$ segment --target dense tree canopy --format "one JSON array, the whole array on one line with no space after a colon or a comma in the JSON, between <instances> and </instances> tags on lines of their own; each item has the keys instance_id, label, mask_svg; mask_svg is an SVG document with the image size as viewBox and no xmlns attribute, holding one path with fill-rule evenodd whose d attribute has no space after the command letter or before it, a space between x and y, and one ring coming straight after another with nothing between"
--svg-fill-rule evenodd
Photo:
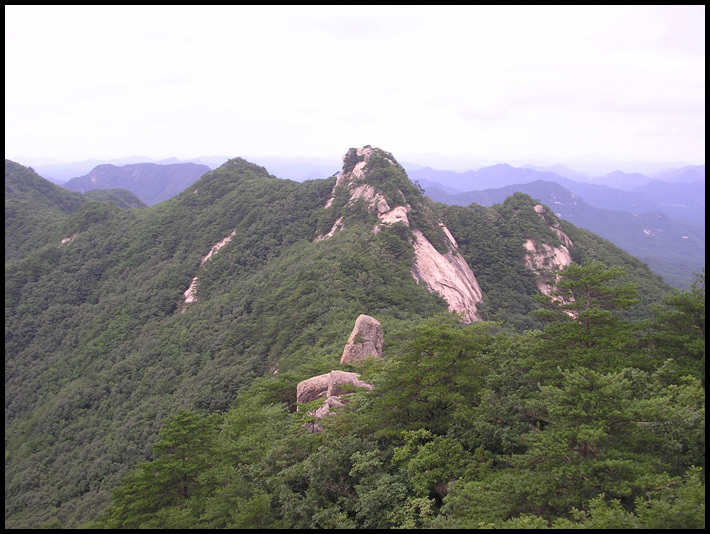
<instances>
[{"instance_id":1,"label":"dense tree canopy","mask_svg":"<svg viewBox=\"0 0 710 534\"><path fill-rule=\"evenodd\" d=\"M698 374L675 379L677 368L672 359L657 363L653 372L626 366L622 359L600 366L590 357L548 380L531 385L524 370L530 358L544 359L546 348L533 333L513 336L497 332L494 323L464 326L442 316L401 332L390 347L385 362L371 361L359 369L375 386L371 393L357 393L335 417L323 422L324 432L313 435L304 425L305 412L291 412L273 394L277 378L258 380L222 418L219 433L200 431L215 418L184 412L169 420L156 447L157 459L134 470L114 493L114 503L94 527L135 527L188 525L198 528L348 528L704 528L704 391ZM186 437L192 450L189 463L203 470L196 478L209 492L185 487L192 478L182 450L171 465L176 435ZM508 450L491 433L507 427L518 447ZM615 321L597 334L601 345L626 327ZM592 265L594 284L612 279L620 273ZM579 285L580 269L563 270L563 287ZM172 465L168 491L163 478L144 475ZM517 402L501 406L499 393L514 392ZM630 301L598 295L602 302L626 305ZM584 343L579 352L596 352L596 346ZM682 295L672 295L667 302L671 307ZM155 499L169 499L156 510ZM682 343L675 346L679 356L683 350ZM654 339L656 330L643 334Z\"/></svg>"}]
</instances>

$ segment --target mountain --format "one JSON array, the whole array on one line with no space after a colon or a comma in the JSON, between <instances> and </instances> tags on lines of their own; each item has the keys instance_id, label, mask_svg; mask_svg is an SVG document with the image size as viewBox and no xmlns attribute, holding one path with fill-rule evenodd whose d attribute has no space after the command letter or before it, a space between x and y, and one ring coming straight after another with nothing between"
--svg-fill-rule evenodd
<instances>
[{"instance_id":1,"label":"mountain","mask_svg":"<svg viewBox=\"0 0 710 534\"><path fill-rule=\"evenodd\" d=\"M547 172L556 174L556 175L576 181L583 182L589 179L588 175L571 169L564 165L558 164L559 165L540 166L532 165L526 164L528 165L522 165L522 168L528 168L540 172Z\"/></svg>"},{"instance_id":2,"label":"mountain","mask_svg":"<svg viewBox=\"0 0 710 534\"><path fill-rule=\"evenodd\" d=\"M704 228L705 224L705 183L704 179L693 182L668 182L655 180L645 185L634 188L629 192L648 199L659 207L655 209L678 221Z\"/></svg>"},{"instance_id":3,"label":"mountain","mask_svg":"<svg viewBox=\"0 0 710 534\"><path fill-rule=\"evenodd\" d=\"M265 157L251 157L250 160L269 169L269 172L280 178L301 182L306 180L321 179L327 178L339 172L339 166L330 161L313 158L287 158Z\"/></svg>"},{"instance_id":4,"label":"mountain","mask_svg":"<svg viewBox=\"0 0 710 534\"><path fill-rule=\"evenodd\" d=\"M264 168L241 158L231 159L168 200L140 209L120 209L111 202L89 202L40 178L30 170L6 160L6 205L23 202L24 224L6 224L6 242L19 243L27 225L51 225L52 232L27 232L22 254L6 255L6 428L6 528L75 528L97 517L108 507L122 482L148 480L149 515L137 524L181 524L187 513L201 516L202 510L184 507L168 520L158 502L174 493L149 487L166 480L167 472L132 469L170 449L171 431L200 440L223 414L237 425L220 438L230 452L221 456L245 467L223 472L231 481L207 493L231 503L230 491L256 491L236 512L249 527L272 511L271 494L279 496L278 512L309 504L326 506L341 477L312 485L329 493L326 500L305 491L304 464L289 471L292 453L303 461L327 439L305 436L299 418L273 432L269 425L296 416L296 384L338 368L344 344L360 314L376 317L385 332L385 350L403 351L394 333L422 328L453 311L458 319L440 342L447 347L462 334L475 341L489 322L506 335L541 332L547 323L536 313L557 296L555 269L577 265L609 268L623 290L629 283L638 289L638 306L622 310L618 319L632 323L652 317L652 309L673 291L643 263L602 238L557 217L551 208L519 192L492 206L445 206L428 199L389 152L367 146L347 151L338 177L300 182L276 178ZM443 369L454 369L455 377L415 377L412 383L431 386L432 411L415 418L452 424L451 440L489 427L468 425L470 385L477 384L485 364L459 359L468 352L454 350L454 359L442 359ZM386 423L369 422L361 431L382 431L382 437L365 436L367 443L390 442L384 453L349 448L355 437L347 434L319 451L334 458L311 457L313 473L329 473L333 466L347 466L347 473L373 473L405 443L387 429L418 403L417 396L378 410L379 417L394 416ZM553 347L536 338L508 342L503 338L484 358L517 354L538 347L547 355ZM369 512L319 515L308 507L299 517L320 518L329 526L360 516L366 525ZM213 476L222 467L188 451L177 463L197 461L201 476ZM383 495L396 487L415 487L399 471L390 473ZM463 445L437 437L433 446L455 451ZM427 447L427 433L411 434L412 447ZM402 500L397 509L429 501L427 485L417 502ZM246 466L263 458L264 477ZM418 365L402 364L398 383ZM444 393L463 387L468 394L450 399ZM458 405L457 420L438 417ZM511 445L518 436L490 438ZM529 369L511 373L513 382L528 374ZM415 359L429 353L411 345ZM441 507L442 490L429 506ZM397 392L397 379L383 390ZM622 357L604 355L605 365ZM301 440L303 448L281 438ZM175 428L175 417L189 426ZM265 435L254 424L270 428ZM42 219L49 208L53 218Z\"/></svg>"},{"instance_id":5,"label":"mountain","mask_svg":"<svg viewBox=\"0 0 710 534\"><path fill-rule=\"evenodd\" d=\"M504 199L515 191L525 192L551 206L562 203L564 209L553 208L560 216L611 241L633 255L641 258L675 287L685 288L704 264L704 238L705 202L704 165L685 167L664 172L659 175L673 181L665 182L640 174L628 174L620 171L596 178L578 176L578 181L566 178L549 171L531 167L517 168L506 165L496 165L473 171L458 173L428 169L411 170L410 176L423 186L428 196L437 201L457 205L465 205L474 202L489 206Z\"/></svg>"},{"instance_id":6,"label":"mountain","mask_svg":"<svg viewBox=\"0 0 710 534\"><path fill-rule=\"evenodd\" d=\"M120 167L133 164L150 163L161 165L169 165L183 163L192 163L206 166L214 170L230 158L223 156L204 156L183 160L173 157L159 160L143 156L132 156L124 158L117 158L106 160L91 159L77 162L59 162L33 158L20 158L21 163L29 166L42 177L57 184L62 184L78 176L83 176L90 173L95 167L108 164ZM291 158L258 156L248 158L253 162L269 168L274 175L280 178L302 181L309 179L319 179L331 176L339 170L338 166L327 160L319 158Z\"/></svg>"},{"instance_id":7,"label":"mountain","mask_svg":"<svg viewBox=\"0 0 710 534\"><path fill-rule=\"evenodd\" d=\"M30 169L6 159L5 166L5 256L6 260L19 258L44 244L55 242L61 234L61 222L69 215L79 210L89 201L108 201L123 209L146 207L144 203L129 191L120 189L90 191L85 195L67 190L39 176Z\"/></svg>"},{"instance_id":8,"label":"mountain","mask_svg":"<svg viewBox=\"0 0 710 534\"><path fill-rule=\"evenodd\" d=\"M100 165L96 167L87 175L71 179L63 184L65 188L76 191L84 192L96 189L126 189L132 192L139 198L148 205L154 205L170 198L182 191L193 183L201 176L210 170L208 166L191 163L183 163L164 165L160 165L152 163L139 163L120 167L110 164Z\"/></svg>"},{"instance_id":9,"label":"mountain","mask_svg":"<svg viewBox=\"0 0 710 534\"><path fill-rule=\"evenodd\" d=\"M29 169L9 160L5 160L5 261L23 255L50 242L54 242L61 235L60 224L62 220L79 209L86 202L81 194L63 189L42 178Z\"/></svg>"},{"instance_id":10,"label":"mountain","mask_svg":"<svg viewBox=\"0 0 710 534\"><path fill-rule=\"evenodd\" d=\"M467 171L459 173L451 171L443 171L427 168L408 172L412 181L420 181L425 180L438 183L462 191L473 191L529 182L544 179L554 180L558 176L550 172L541 172L528 168L519 168L506 164L498 164L471 171Z\"/></svg>"},{"instance_id":11,"label":"mountain","mask_svg":"<svg viewBox=\"0 0 710 534\"><path fill-rule=\"evenodd\" d=\"M108 160L90 159L74 162L50 162L39 159L31 158L23 158L19 161L25 165L29 166L42 177L57 184L61 184L69 180L78 176L82 176L88 173L97 166L105 164L109 164L120 166L131 164L151 162L156 163L153 159L143 156L130 156L132 157L116 158Z\"/></svg>"},{"instance_id":12,"label":"mountain","mask_svg":"<svg viewBox=\"0 0 710 534\"><path fill-rule=\"evenodd\" d=\"M433 199L447 204L464 206L473 203L488 206L502 202L516 192L523 192L551 207L557 216L607 239L630 254L643 260L658 274L674 287L685 288L693 277L704 265L704 227L678 222L657 211L642 213L597 208L590 205L581 197L556 182L541 181L465 193L450 194L436 188L427 189L427 195ZM628 207L633 197L627 197L626 201L610 202L614 207ZM574 189L585 191L607 189L602 186L588 185ZM656 205L650 201L637 203L637 207L649 208ZM695 208L704 212L704 200L701 207L699 201ZM671 187L679 188L677 184Z\"/></svg>"},{"instance_id":13,"label":"mountain","mask_svg":"<svg viewBox=\"0 0 710 534\"><path fill-rule=\"evenodd\" d=\"M428 168L410 170L409 175L413 181L417 181L426 189L438 188L451 194L490 189L528 183L540 180L559 183L570 191L584 198L590 205L604 209L641 212L672 210L674 205L667 202L663 192L656 193L657 186L651 186L653 182L673 183L677 186L674 190L675 204L687 205L684 220L704 221L704 203L699 203L697 196L701 182L704 191L704 166L690 166L660 174L654 178L637 173L629 174L618 171L601 177L588 177L571 171L562 166L541 168L530 165L518 168L505 164L500 164L476 170L459 173Z\"/></svg>"},{"instance_id":14,"label":"mountain","mask_svg":"<svg viewBox=\"0 0 710 534\"><path fill-rule=\"evenodd\" d=\"M627 190L644 185L653 180L649 177L640 173L628 173L620 171L615 171L605 175L591 179L590 181L598 185L604 185L622 190Z\"/></svg>"},{"instance_id":15,"label":"mountain","mask_svg":"<svg viewBox=\"0 0 710 534\"><path fill-rule=\"evenodd\" d=\"M705 180L705 165L692 165L674 169L670 169L652 175L654 180L665 182L678 183L690 183Z\"/></svg>"}]
</instances>

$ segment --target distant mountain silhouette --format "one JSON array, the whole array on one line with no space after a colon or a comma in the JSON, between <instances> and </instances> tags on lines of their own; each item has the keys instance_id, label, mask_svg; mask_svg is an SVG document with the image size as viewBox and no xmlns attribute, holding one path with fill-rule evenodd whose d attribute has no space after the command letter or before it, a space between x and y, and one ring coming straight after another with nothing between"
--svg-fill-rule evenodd
<instances>
[{"instance_id":1,"label":"distant mountain silhouette","mask_svg":"<svg viewBox=\"0 0 710 534\"><path fill-rule=\"evenodd\" d=\"M65 188L83 193L87 191L98 189L125 189L130 191L146 204L150 206L168 199L180 193L211 169L205 165L201 165L193 163L182 163L163 165L152 163L139 163L120 167L110 164L100 165L96 167L87 175L72 179L61 185Z\"/></svg>"}]
</instances>

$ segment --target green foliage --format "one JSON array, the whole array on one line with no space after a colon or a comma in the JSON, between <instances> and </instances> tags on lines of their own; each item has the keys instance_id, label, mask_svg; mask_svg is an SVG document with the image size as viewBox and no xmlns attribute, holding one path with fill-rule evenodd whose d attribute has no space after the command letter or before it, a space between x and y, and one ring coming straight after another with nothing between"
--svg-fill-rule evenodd
<instances>
[{"instance_id":1,"label":"green foliage","mask_svg":"<svg viewBox=\"0 0 710 534\"><path fill-rule=\"evenodd\" d=\"M590 501L587 509L581 510L573 508L571 512L572 519L564 518L557 519L550 523L544 518L533 515L522 515L497 524L493 523L480 523L478 528L495 528L518 529L524 528L589 529L705 529L705 499L704 486L698 469L691 469L686 476L681 479L668 480L655 489L647 493L647 497L637 497L635 510L631 513L623 507L619 500L607 499L603 493Z\"/></svg>"},{"instance_id":2,"label":"green foliage","mask_svg":"<svg viewBox=\"0 0 710 534\"><path fill-rule=\"evenodd\" d=\"M346 173L352 172L356 164L364 160L364 155L358 156L356 148L350 148L346 154L343 160L343 172Z\"/></svg>"},{"instance_id":3,"label":"green foliage","mask_svg":"<svg viewBox=\"0 0 710 534\"><path fill-rule=\"evenodd\" d=\"M604 374L587 369L565 372L562 386L542 386L538 415L541 425L520 437L529 449L524 453L511 456L505 467L487 473L479 480L465 480L453 485L436 525L465 528L488 522L518 528L526 524L543 524L558 517L565 518L571 506L579 510L595 509L600 499L610 499L623 505L622 514L639 509L645 495L664 485L671 474L682 473L693 466L692 460L703 460L700 456L680 462L675 451L681 450L665 432L679 436L670 426L682 431L686 421L694 419L692 435L685 435L685 446L699 438L694 433L704 428L704 392L695 384L662 388L656 378L630 370ZM648 395L648 384L655 384L657 395ZM679 396L677 388L685 392Z\"/></svg>"},{"instance_id":4,"label":"green foliage","mask_svg":"<svg viewBox=\"0 0 710 534\"><path fill-rule=\"evenodd\" d=\"M545 303L549 309L537 311L537 315L551 321L541 339L549 354L544 361L534 361L530 363L535 373L554 373L556 367L568 368L580 365L596 369L608 370L634 365L646 367L647 356L638 350L638 327L623 321L619 312L636 304L635 289L631 284L619 284L616 280L624 274L621 268L605 268L600 262L596 261L584 266L572 264L559 273L560 277L551 296L539 299Z\"/></svg>"},{"instance_id":5,"label":"green foliage","mask_svg":"<svg viewBox=\"0 0 710 534\"><path fill-rule=\"evenodd\" d=\"M678 376L689 374L698 378L705 384L705 275L704 270L692 281L689 289L672 294L667 297L661 306L657 308L651 326L652 331L651 340L659 357L674 358L678 368Z\"/></svg>"},{"instance_id":6,"label":"green foliage","mask_svg":"<svg viewBox=\"0 0 710 534\"><path fill-rule=\"evenodd\" d=\"M494 321L502 320L509 327L518 332L543 328L546 323L530 313L541 308L534 275L525 265L526 250L523 245L527 240L559 246L559 237L552 227L556 226L572 239L573 245L569 250L573 261L579 265L586 265L596 260L607 268L621 268L625 272L619 279L619 284L630 283L637 287L640 303L620 315L635 322L652 316L652 307L662 299L670 288L643 263L622 251L607 241L557 218L546 207L542 218L533 208L539 203L523 193L515 193L503 203L487 208L475 204L465 207L438 205L442 220L455 237L459 246L458 250L472 267L483 292L484 301L478 310L484 319Z\"/></svg>"},{"instance_id":7,"label":"green foliage","mask_svg":"<svg viewBox=\"0 0 710 534\"><path fill-rule=\"evenodd\" d=\"M206 491L200 475L210 468L214 459L212 452L219 427L220 417L215 414L203 416L184 410L166 420L160 432L160 440L153 446L156 457L154 461L140 466L127 477L122 486L114 492L114 502L105 520L105 526L112 528L148 528L155 527L176 526L180 523L165 516L165 510L172 508L184 509L188 503Z\"/></svg>"},{"instance_id":8,"label":"green foliage","mask_svg":"<svg viewBox=\"0 0 710 534\"><path fill-rule=\"evenodd\" d=\"M410 477L413 489L417 494L427 496L432 494L441 498L447 494L449 483L465 474L467 468L473 461L472 455L465 449L460 441L446 437L434 435L428 430L422 428L415 431L403 431L403 437L405 441L403 446L394 448L393 461L403 464Z\"/></svg>"},{"instance_id":9,"label":"green foliage","mask_svg":"<svg viewBox=\"0 0 710 534\"><path fill-rule=\"evenodd\" d=\"M491 325L481 323L464 328L448 316L426 321L402 334L404 341L401 351L387 361L381 376L371 378L377 386L373 401L373 412L370 424L378 436L396 436L403 430L426 429L442 436L452 424L457 411L468 404L477 404L478 395L485 366L485 356L490 344L487 332Z\"/></svg>"},{"instance_id":10,"label":"green foliage","mask_svg":"<svg viewBox=\"0 0 710 534\"><path fill-rule=\"evenodd\" d=\"M140 208L148 206L147 204L141 200L133 193L126 189L97 189L85 192L84 197L89 200L96 201L109 201L124 209Z\"/></svg>"},{"instance_id":11,"label":"green foliage","mask_svg":"<svg viewBox=\"0 0 710 534\"><path fill-rule=\"evenodd\" d=\"M5 260L19 259L51 242L56 242L70 235L62 235L59 229L63 220L83 206L86 201L81 194L68 191L40 177L30 169L5 159Z\"/></svg>"},{"instance_id":12,"label":"green foliage","mask_svg":"<svg viewBox=\"0 0 710 534\"><path fill-rule=\"evenodd\" d=\"M516 373L515 364L503 361L521 349L534 350L534 345L517 345L488 333L491 325L462 326L440 318L402 332L389 347L392 360L360 369L377 383L372 393L359 393L334 417L322 422L325 431L313 435L303 426L308 416L272 402L281 396L278 378L261 379L239 396L234 407L221 418L184 412L168 421L155 448L157 459L138 468L123 480L105 517L88 526L96 527L293 528L659 528L663 525L704 526L704 487L697 462L704 459L704 446L694 447L704 439L704 392L697 381L666 385L669 374L663 367L652 375L632 368L606 373L580 368L564 372L561 385L540 385L536 393L523 394L521 410L534 415L538 423L517 434L523 448L514 454L489 452L475 442L478 434L461 432L460 421L476 426L493 413L476 408L487 402L480 388L500 389L502 375ZM414 417L415 428L381 432L384 419L393 428L404 413ZM393 401L402 399L402 392L411 392L409 403L423 406L404 409ZM199 463L201 471L196 478L190 474ZM417 368L404 377L407 365Z\"/></svg>"}]
</instances>

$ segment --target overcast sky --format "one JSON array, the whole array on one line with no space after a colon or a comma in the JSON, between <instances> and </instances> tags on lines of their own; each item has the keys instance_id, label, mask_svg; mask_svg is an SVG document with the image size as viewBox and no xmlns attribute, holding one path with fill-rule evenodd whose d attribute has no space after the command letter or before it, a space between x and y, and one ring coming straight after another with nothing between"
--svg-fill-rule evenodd
<instances>
[{"instance_id":1,"label":"overcast sky","mask_svg":"<svg viewBox=\"0 0 710 534\"><path fill-rule=\"evenodd\" d=\"M215 156L260 156L315 157L338 161L348 148L369 144L390 151L399 160L437 166L443 159L563 163L579 157L600 160L705 163L705 6L471 7L291 6L5 6L5 153L7 158L103 159L140 155L153 158Z\"/></svg>"}]
</instances>

